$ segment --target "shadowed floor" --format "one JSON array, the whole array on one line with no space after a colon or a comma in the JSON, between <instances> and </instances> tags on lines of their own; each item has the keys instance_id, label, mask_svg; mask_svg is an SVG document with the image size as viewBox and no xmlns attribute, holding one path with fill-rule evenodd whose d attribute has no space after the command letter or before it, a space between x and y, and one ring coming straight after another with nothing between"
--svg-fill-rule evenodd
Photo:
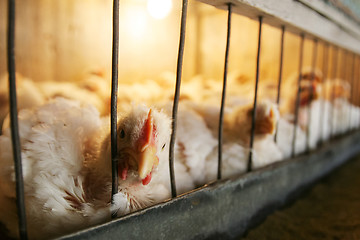
<instances>
[{"instance_id":1,"label":"shadowed floor","mask_svg":"<svg viewBox=\"0 0 360 240\"><path fill-rule=\"evenodd\" d=\"M255 228L250 230L247 235L243 239L249 240L270 239L289 239L293 240L302 239L307 240L316 239L360 239L360 155L350 161L327 177L323 179L292 204L272 214L261 224Z\"/></svg>"}]
</instances>

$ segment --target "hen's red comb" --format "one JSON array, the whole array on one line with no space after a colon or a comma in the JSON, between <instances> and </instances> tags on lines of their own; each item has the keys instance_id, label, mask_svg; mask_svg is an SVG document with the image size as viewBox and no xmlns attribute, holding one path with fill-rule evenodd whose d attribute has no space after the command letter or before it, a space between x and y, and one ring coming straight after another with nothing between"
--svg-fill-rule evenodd
<instances>
[{"instance_id":1,"label":"hen's red comb","mask_svg":"<svg viewBox=\"0 0 360 240\"><path fill-rule=\"evenodd\" d=\"M140 146L142 147L141 151L143 151L148 145L152 143L153 139L153 128L154 130L153 122L152 111L150 108L147 119L145 121L142 131L142 136L141 138L143 142L142 143Z\"/></svg>"}]
</instances>

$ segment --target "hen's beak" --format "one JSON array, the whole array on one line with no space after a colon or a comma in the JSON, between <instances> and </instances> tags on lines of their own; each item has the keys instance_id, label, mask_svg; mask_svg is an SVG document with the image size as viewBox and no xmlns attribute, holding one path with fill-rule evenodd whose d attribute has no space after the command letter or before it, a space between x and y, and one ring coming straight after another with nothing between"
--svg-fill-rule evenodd
<instances>
[{"instance_id":1,"label":"hen's beak","mask_svg":"<svg viewBox=\"0 0 360 240\"><path fill-rule=\"evenodd\" d=\"M271 134L275 134L276 127L278 119L277 120L277 115L276 115L274 107L273 106L270 110L269 117L270 122L269 127L269 133Z\"/></svg>"},{"instance_id":2,"label":"hen's beak","mask_svg":"<svg viewBox=\"0 0 360 240\"><path fill-rule=\"evenodd\" d=\"M143 185L148 184L151 180L151 173L154 168L158 165L158 158L156 155L155 131L154 127L153 118L151 112L151 108L150 110L144 124L141 135L138 141L138 153L139 151L138 160L138 172L139 176L142 180Z\"/></svg>"}]
</instances>

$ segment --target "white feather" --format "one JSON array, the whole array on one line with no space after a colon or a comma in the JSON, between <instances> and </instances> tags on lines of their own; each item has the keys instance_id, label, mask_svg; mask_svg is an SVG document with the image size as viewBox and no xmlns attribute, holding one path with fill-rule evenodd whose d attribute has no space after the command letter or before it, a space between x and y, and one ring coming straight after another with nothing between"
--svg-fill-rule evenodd
<instances>
[{"instance_id":1,"label":"white feather","mask_svg":"<svg viewBox=\"0 0 360 240\"><path fill-rule=\"evenodd\" d=\"M82 189L85 179L83 174L85 157L91 154L88 150L99 131L101 122L97 110L92 107L82 107L79 103L63 99L56 100L37 109L20 111L19 116L20 135L22 152L25 197L29 234L31 238L41 239L55 236L87 226L92 219L80 211L87 205L91 207L91 202L86 202ZM17 232L12 224L17 221L8 218L14 214L9 214L8 209L13 209L15 204L14 195L6 186L14 186L13 167L10 139L10 132L7 128L1 138L0 160L2 165L1 173L2 201L9 203L0 206L1 210L0 219L10 231L10 236L16 236Z\"/></svg>"}]
</instances>

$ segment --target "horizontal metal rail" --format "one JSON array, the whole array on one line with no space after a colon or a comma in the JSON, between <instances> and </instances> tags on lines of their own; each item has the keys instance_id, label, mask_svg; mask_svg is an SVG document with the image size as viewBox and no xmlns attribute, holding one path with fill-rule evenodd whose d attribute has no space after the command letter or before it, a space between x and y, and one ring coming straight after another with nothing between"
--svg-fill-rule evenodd
<instances>
[{"instance_id":1,"label":"horizontal metal rail","mask_svg":"<svg viewBox=\"0 0 360 240\"><path fill-rule=\"evenodd\" d=\"M325 16L319 13L318 9L305 4L299 1L289 0L268 0L264 1L252 0L198 0L200 1L214 6L221 9L226 9L227 4L230 3L234 4L233 12L253 19L257 19L259 15L263 16L264 23L280 28L285 25L287 31L298 35L304 33L309 36L323 40L337 46L359 54L360 52L360 29L356 23L349 24L343 20L337 18L336 21ZM357 29L354 33L353 26L357 25ZM342 24L338 24L340 20Z\"/></svg>"}]
</instances>

